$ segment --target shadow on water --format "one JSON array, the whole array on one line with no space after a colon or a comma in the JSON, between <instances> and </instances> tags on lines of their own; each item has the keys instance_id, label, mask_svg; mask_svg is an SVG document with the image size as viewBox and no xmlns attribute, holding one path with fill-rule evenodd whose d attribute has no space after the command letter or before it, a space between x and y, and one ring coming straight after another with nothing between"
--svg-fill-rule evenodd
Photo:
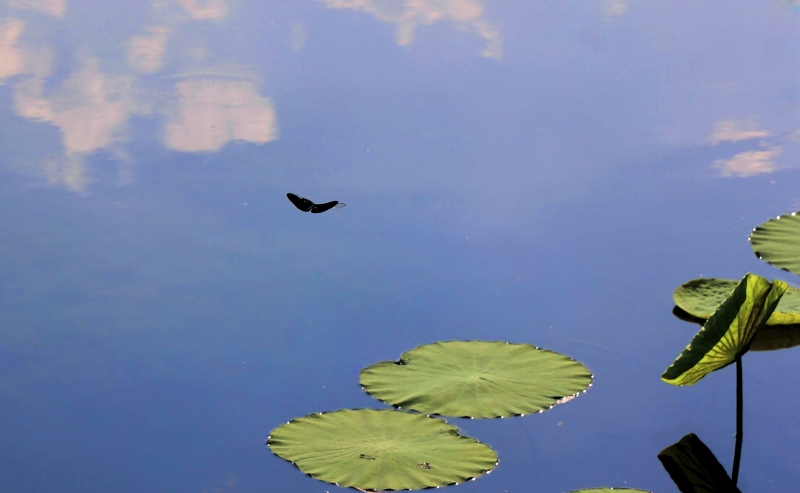
<instances>
[{"instance_id":1,"label":"shadow on water","mask_svg":"<svg viewBox=\"0 0 800 493\"><path fill-rule=\"evenodd\" d=\"M658 458L678 488L683 493L697 493L701 492L714 493L739 493L740 491L717 459L707 446L695 435L691 433L683 437L679 442L668 447L658 454Z\"/></svg>"}]
</instances>

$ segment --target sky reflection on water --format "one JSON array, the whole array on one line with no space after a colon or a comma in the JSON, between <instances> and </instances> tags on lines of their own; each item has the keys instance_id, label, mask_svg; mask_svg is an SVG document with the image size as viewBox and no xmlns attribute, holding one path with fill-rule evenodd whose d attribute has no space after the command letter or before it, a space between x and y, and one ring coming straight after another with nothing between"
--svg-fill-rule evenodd
<instances>
[{"instance_id":1,"label":"sky reflection on water","mask_svg":"<svg viewBox=\"0 0 800 493\"><path fill-rule=\"evenodd\" d=\"M495 473L453 491L564 491L601 485L675 491L655 454L691 431L698 434L729 469L734 429L734 376L720 371L692 388L671 388L658 379L696 330L671 316L673 288L699 275L737 279L747 271L797 284L799 280L756 260L745 241L749 230L769 217L799 209L797 163L799 153L797 8L795 2L548 2L327 0L295 2L168 0L124 4L54 0L8 0L0 10L0 313L0 440L0 486L10 491L333 491L337 488L310 479L269 453L263 442L269 430L295 416L347 407L381 407L358 388L357 370L430 341L472 338L529 342L584 361L597 377L588 394L540 415L505 421L450 421L498 450L502 461ZM745 356L745 437L740 485L743 491L788 491L800 481L796 349ZM347 208L317 216L299 213L285 198L288 191L320 201L342 200Z\"/></svg>"}]
</instances>

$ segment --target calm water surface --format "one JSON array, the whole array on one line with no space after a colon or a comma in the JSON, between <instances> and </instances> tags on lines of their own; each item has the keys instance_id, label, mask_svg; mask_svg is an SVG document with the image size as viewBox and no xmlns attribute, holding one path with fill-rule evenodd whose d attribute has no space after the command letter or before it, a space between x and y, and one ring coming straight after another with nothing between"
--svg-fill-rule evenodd
<instances>
[{"instance_id":1,"label":"calm water surface","mask_svg":"<svg viewBox=\"0 0 800 493\"><path fill-rule=\"evenodd\" d=\"M358 387L359 369L434 340L483 339L530 343L576 357L596 375L588 393L543 414L500 421L449 421L497 450L502 460L496 472L448 492L564 492L592 486L634 487L659 492L677 491L655 455L688 433L698 433L728 469L734 452L734 370L718 371L691 388L674 388L658 378L698 329L671 315L673 288L698 275L738 279L748 271L797 284L799 278L757 261L745 240L751 228L772 216L800 209L800 44L797 2L785 0L682 1L308 0L299 1L159 0L120 3L91 0L7 0L0 10L0 418L0 492L297 492L345 491L307 477L269 452L263 441L272 428L294 417L341 408L384 407ZM794 491L800 481L800 349L745 356L745 435L740 483L743 492ZM318 215L302 214L286 200L287 191L321 202L340 199L348 207Z\"/></svg>"}]
</instances>

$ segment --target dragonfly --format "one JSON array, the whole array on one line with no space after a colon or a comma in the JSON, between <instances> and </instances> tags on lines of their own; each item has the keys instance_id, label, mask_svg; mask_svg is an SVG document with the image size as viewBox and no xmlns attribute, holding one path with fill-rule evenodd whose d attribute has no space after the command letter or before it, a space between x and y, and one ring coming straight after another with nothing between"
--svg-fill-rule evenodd
<instances>
[{"instance_id":1,"label":"dragonfly","mask_svg":"<svg viewBox=\"0 0 800 493\"><path fill-rule=\"evenodd\" d=\"M346 206L346 204L338 201L334 201L318 204L315 203L307 199L292 193L287 193L288 199L300 210L304 212L310 212L316 214L324 212L333 209L338 209Z\"/></svg>"}]
</instances>

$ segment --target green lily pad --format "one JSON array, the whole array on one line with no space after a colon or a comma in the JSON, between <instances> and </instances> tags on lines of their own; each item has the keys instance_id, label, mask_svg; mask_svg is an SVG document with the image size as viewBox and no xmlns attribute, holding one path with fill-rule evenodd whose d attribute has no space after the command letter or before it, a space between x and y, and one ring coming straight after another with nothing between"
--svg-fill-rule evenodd
<instances>
[{"instance_id":1,"label":"green lily pad","mask_svg":"<svg viewBox=\"0 0 800 493\"><path fill-rule=\"evenodd\" d=\"M645 490L625 488L601 487L599 488L593 488L576 490L570 493L652 493Z\"/></svg>"},{"instance_id":2,"label":"green lily pad","mask_svg":"<svg viewBox=\"0 0 800 493\"><path fill-rule=\"evenodd\" d=\"M676 305L689 314L699 318L708 319L720 304L724 301L739 282L735 280L708 278L699 278L687 282L678 287L673 294L673 298ZM770 325L791 324L800 324L800 289L789 287L766 323Z\"/></svg>"},{"instance_id":3,"label":"green lily pad","mask_svg":"<svg viewBox=\"0 0 800 493\"><path fill-rule=\"evenodd\" d=\"M767 325L759 330L751 343L750 350L755 351L767 351L785 349L800 346L800 325Z\"/></svg>"},{"instance_id":4,"label":"green lily pad","mask_svg":"<svg viewBox=\"0 0 800 493\"><path fill-rule=\"evenodd\" d=\"M474 439L459 434L459 430L441 419L393 410L347 409L326 413L317 413L295 419L272 430L266 443L276 455L295 464L301 471L316 479L342 486L376 491L397 490L413 490L461 483L489 472L498 464L497 455L490 447Z\"/></svg>"},{"instance_id":5,"label":"green lily pad","mask_svg":"<svg viewBox=\"0 0 800 493\"><path fill-rule=\"evenodd\" d=\"M710 450L694 433L685 436L677 443L665 449L658 454L658 458L676 485L682 493L741 493L723 467Z\"/></svg>"},{"instance_id":6,"label":"green lily pad","mask_svg":"<svg viewBox=\"0 0 800 493\"><path fill-rule=\"evenodd\" d=\"M796 212L773 218L755 228L748 239L752 249L758 258L784 270L800 275L800 215Z\"/></svg>"},{"instance_id":7,"label":"green lily pad","mask_svg":"<svg viewBox=\"0 0 800 493\"><path fill-rule=\"evenodd\" d=\"M707 318L702 318L692 315L684 310L678 306L674 306L672 312L675 317L683 321L693 323L698 323L701 327L706 323Z\"/></svg>"},{"instance_id":8,"label":"green lily pad","mask_svg":"<svg viewBox=\"0 0 800 493\"><path fill-rule=\"evenodd\" d=\"M687 347L664 373L661 378L666 382L675 385L692 385L709 373L722 368L730 364L747 351L758 330L765 325L766 320L771 316L788 285L778 280L771 283L764 278L747 273L728 297L709 318Z\"/></svg>"},{"instance_id":9,"label":"green lily pad","mask_svg":"<svg viewBox=\"0 0 800 493\"><path fill-rule=\"evenodd\" d=\"M449 341L424 345L403 353L398 362L386 361L377 363L362 370L360 374L361 385L365 391L374 397L398 408L409 409L423 413L457 417L486 418L506 417L541 412L563 402L570 400L591 386L593 376L584 365L566 356L527 344L513 344L497 341Z\"/></svg>"}]
</instances>

